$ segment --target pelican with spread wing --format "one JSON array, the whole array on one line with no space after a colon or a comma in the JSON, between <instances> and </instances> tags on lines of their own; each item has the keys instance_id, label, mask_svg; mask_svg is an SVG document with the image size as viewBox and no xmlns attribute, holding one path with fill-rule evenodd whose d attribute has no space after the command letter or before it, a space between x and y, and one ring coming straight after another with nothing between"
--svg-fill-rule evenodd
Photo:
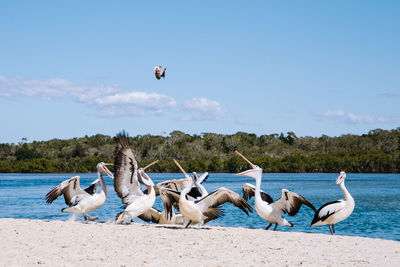
<instances>
[{"instance_id":1,"label":"pelican with spread wing","mask_svg":"<svg viewBox=\"0 0 400 267\"><path fill-rule=\"evenodd\" d=\"M87 213L97 209L103 205L106 200L107 196L107 192L106 185L102 176L103 172L111 178L113 178L111 171L105 165L113 165L106 163L100 162L97 166L97 174L98 178L88 187L84 189L81 188L80 183L80 176L75 176L63 182L54 188L46 194L46 202L51 203L60 196L63 195L65 202L69 207L62 209L62 212L66 211L75 213L82 214L85 220L96 220L98 217L89 217ZM101 192L97 194L99 182L101 185Z\"/></svg>"},{"instance_id":2,"label":"pelican with spread wing","mask_svg":"<svg viewBox=\"0 0 400 267\"><path fill-rule=\"evenodd\" d=\"M134 155L130 147L127 134L123 132L115 137L117 145L114 155L115 172L114 179L114 188L118 195L121 199L123 204L125 204L125 209L116 216L116 223L122 223L126 220L130 220L146 212L153 206L156 197L154 188L154 184L150 177L145 172L146 169L158 162L158 160L150 164L143 168L138 169L138 165ZM140 183L144 184L147 188L147 195L141 190Z\"/></svg>"},{"instance_id":3,"label":"pelican with spread wing","mask_svg":"<svg viewBox=\"0 0 400 267\"><path fill-rule=\"evenodd\" d=\"M274 202L272 198L266 193L260 189L262 176L262 170L259 166L255 165L237 151L235 152L249 163L252 168L243 172L235 174L239 176L246 176L254 178L257 181L255 186L246 183L243 187L243 197L247 200L254 196L255 198L255 208L260 217L270 223L266 228L268 230L275 223L274 231L278 225L284 225L293 227L293 224L285 219L283 216L286 212L291 216L296 215L300 209L302 204L304 204L315 211L315 207L303 197L296 193L283 188L281 198Z\"/></svg>"}]
</instances>

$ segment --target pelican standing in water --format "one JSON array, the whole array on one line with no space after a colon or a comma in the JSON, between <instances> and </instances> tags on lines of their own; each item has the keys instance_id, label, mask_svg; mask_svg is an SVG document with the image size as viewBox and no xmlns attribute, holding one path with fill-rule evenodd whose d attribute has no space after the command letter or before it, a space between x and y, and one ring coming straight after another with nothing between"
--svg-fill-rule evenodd
<instances>
[{"instance_id":1,"label":"pelican standing in water","mask_svg":"<svg viewBox=\"0 0 400 267\"><path fill-rule=\"evenodd\" d=\"M235 175L253 177L256 181L256 185L246 184L243 187L243 195L245 199L249 199L253 196L255 196L255 208L260 217L270 223L266 228L267 231L274 223L275 225L274 230L276 230L278 224L293 227L292 223L283 218L283 214L287 213L291 216L296 215L300 209L303 203L315 211L316 210L314 206L304 198L296 193L290 191L286 189L282 189L282 194L281 198L274 202L270 196L261 190L262 169L258 166L252 163L240 153L237 150L236 153L249 163L252 169L237 174Z\"/></svg>"},{"instance_id":2,"label":"pelican standing in water","mask_svg":"<svg viewBox=\"0 0 400 267\"><path fill-rule=\"evenodd\" d=\"M166 194L169 200L165 203L165 207L168 212L172 211L172 202L178 201L181 214L189 220L185 227L188 228L191 223L197 223L201 225L219 217L223 214L223 210L218 207L226 202L230 202L247 214L253 210L251 206L242 198L237 193L225 188L220 188L202 198L194 200L188 200L187 195L191 190L195 179L192 175L191 181L186 184L181 193L168 189L161 190L160 194ZM174 161L185 175L185 177L188 176L175 159Z\"/></svg>"},{"instance_id":3,"label":"pelican standing in water","mask_svg":"<svg viewBox=\"0 0 400 267\"><path fill-rule=\"evenodd\" d=\"M328 224L331 234L334 235L335 233L334 225L339 222L342 221L351 215L353 211L355 206L355 202L353 198L350 194L345 186L344 182L347 174L343 171L341 171L339 176L336 181L336 184L338 184L342 190L345 198L344 200L342 199L327 203L322 206L316 211L313 219L310 226L317 226L324 225Z\"/></svg>"},{"instance_id":4,"label":"pelican standing in water","mask_svg":"<svg viewBox=\"0 0 400 267\"><path fill-rule=\"evenodd\" d=\"M122 199L122 203L125 204L125 210L116 215L116 223L122 223L126 220L131 220L149 210L153 206L156 197L154 188L154 184L150 177L145 172L146 169L158 162L158 160L150 164L143 168L138 169L138 165L133 153L129 146L127 135L124 132L116 136L116 140L117 144L115 152L115 169L114 188L118 196ZM139 182L145 185L148 193L146 194L141 190Z\"/></svg>"},{"instance_id":5,"label":"pelican standing in water","mask_svg":"<svg viewBox=\"0 0 400 267\"><path fill-rule=\"evenodd\" d=\"M114 178L112 174L106 165L112 165L112 164L100 162L97 166L97 174L98 178L87 188L83 190L80 186L80 176L75 176L63 182L53 189L46 194L46 202L51 203L60 196L63 195L65 202L69 207L61 210L62 212L66 211L75 213L82 214L85 220L90 220L92 221L98 219L97 217L90 217L86 214L97 209L103 205L106 200L107 192L106 185L102 176L103 173L106 173L110 178ZM100 181L101 187L101 192L97 194L97 189Z\"/></svg>"}]
</instances>

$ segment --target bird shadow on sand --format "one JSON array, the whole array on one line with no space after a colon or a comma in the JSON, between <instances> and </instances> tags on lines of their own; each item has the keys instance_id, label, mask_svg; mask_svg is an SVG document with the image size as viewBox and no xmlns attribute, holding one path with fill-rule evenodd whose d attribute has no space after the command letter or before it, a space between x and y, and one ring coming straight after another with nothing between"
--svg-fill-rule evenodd
<instances>
[{"instance_id":1,"label":"bird shadow on sand","mask_svg":"<svg viewBox=\"0 0 400 267\"><path fill-rule=\"evenodd\" d=\"M153 227L158 228L163 228L175 230L183 230L187 229L200 230L210 230L213 228L207 227L200 227L202 228L192 227L186 228L182 226L166 225L157 225Z\"/></svg>"}]
</instances>

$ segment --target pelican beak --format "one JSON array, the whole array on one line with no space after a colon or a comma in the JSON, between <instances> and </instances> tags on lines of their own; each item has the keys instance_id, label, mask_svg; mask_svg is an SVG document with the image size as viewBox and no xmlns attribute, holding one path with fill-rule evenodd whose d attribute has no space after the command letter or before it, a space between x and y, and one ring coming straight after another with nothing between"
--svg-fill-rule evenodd
<instances>
[{"instance_id":1,"label":"pelican beak","mask_svg":"<svg viewBox=\"0 0 400 267\"><path fill-rule=\"evenodd\" d=\"M107 165L115 165L111 163L103 163L101 166L101 172L104 173L112 179L114 179L114 175L112 173L106 166Z\"/></svg>"},{"instance_id":2,"label":"pelican beak","mask_svg":"<svg viewBox=\"0 0 400 267\"><path fill-rule=\"evenodd\" d=\"M141 179L142 183L148 186L154 186L154 183L149 176L145 173L143 168L141 168L140 170L139 168L138 175L140 176L139 178Z\"/></svg>"},{"instance_id":3,"label":"pelican beak","mask_svg":"<svg viewBox=\"0 0 400 267\"><path fill-rule=\"evenodd\" d=\"M238 155L244 159L248 164L249 162L249 164L252 168L253 169L254 169L258 166L254 164L250 161L243 155L239 152L237 151L235 151Z\"/></svg>"},{"instance_id":4,"label":"pelican beak","mask_svg":"<svg viewBox=\"0 0 400 267\"><path fill-rule=\"evenodd\" d=\"M190 179L190 178L189 176L179 163L174 159L173 160L174 162L178 167L184 175L185 177L185 179Z\"/></svg>"},{"instance_id":5,"label":"pelican beak","mask_svg":"<svg viewBox=\"0 0 400 267\"><path fill-rule=\"evenodd\" d=\"M257 169L252 169L254 168L238 173L233 175L240 176L246 176L251 177L255 179L254 174Z\"/></svg>"},{"instance_id":6,"label":"pelican beak","mask_svg":"<svg viewBox=\"0 0 400 267\"><path fill-rule=\"evenodd\" d=\"M159 162L159 160L157 160L149 164L143 168L143 171L150 167L151 166Z\"/></svg>"}]
</instances>

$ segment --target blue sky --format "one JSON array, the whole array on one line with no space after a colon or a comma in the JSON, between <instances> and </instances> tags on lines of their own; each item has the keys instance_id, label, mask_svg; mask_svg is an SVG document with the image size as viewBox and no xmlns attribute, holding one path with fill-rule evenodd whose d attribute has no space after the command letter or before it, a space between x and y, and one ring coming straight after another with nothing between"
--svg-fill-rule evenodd
<instances>
[{"instance_id":1,"label":"blue sky","mask_svg":"<svg viewBox=\"0 0 400 267\"><path fill-rule=\"evenodd\" d=\"M16 143L27 137L28 142L57 138L64 139L99 133L113 135L125 128L132 136L141 134L167 135L175 129L191 134L210 132L229 134L243 131L259 135L293 131L299 136L338 136L344 134L362 134L376 128L391 129L400 127L400 1L152 1L148 3L129 1L0 1L0 101L1 121L0 143ZM152 70L157 64L167 68L165 79L156 80Z\"/></svg>"}]
</instances>

